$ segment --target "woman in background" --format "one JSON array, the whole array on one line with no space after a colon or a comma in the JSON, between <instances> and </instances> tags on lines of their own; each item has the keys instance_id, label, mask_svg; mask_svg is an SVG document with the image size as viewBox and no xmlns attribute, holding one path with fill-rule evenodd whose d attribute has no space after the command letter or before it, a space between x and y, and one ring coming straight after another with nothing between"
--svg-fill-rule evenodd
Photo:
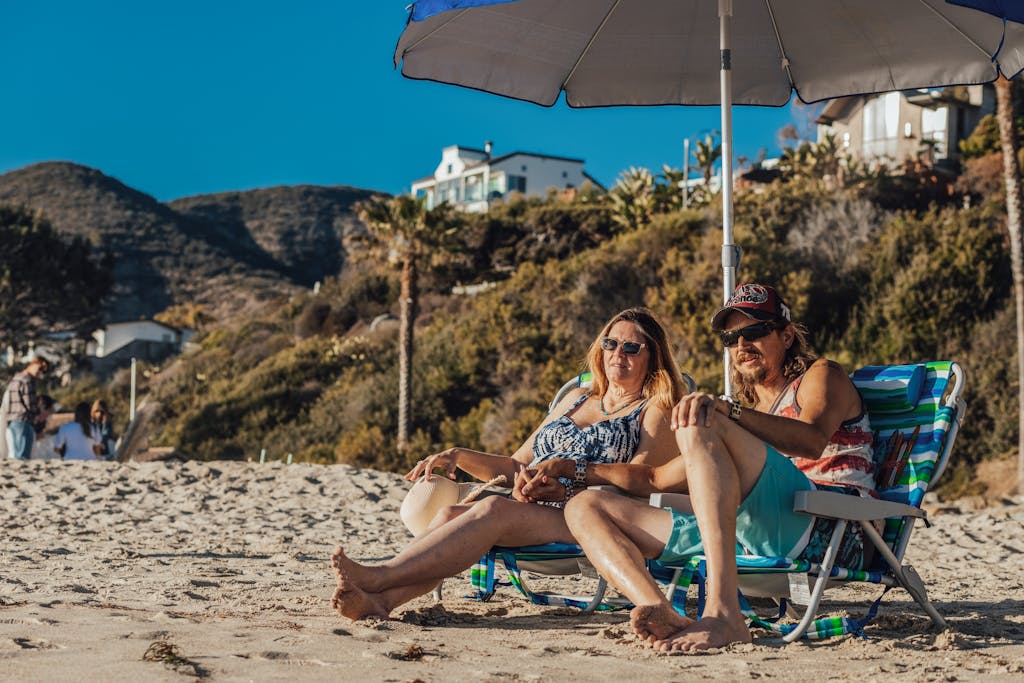
<instances>
[{"instance_id":1,"label":"woman in background","mask_svg":"<svg viewBox=\"0 0 1024 683\"><path fill-rule=\"evenodd\" d=\"M115 437L113 433L112 417L106 403L103 399L98 399L92 404L91 413L92 434L98 443L94 453L98 459L113 460L115 453Z\"/></svg>"},{"instance_id":2,"label":"woman in background","mask_svg":"<svg viewBox=\"0 0 1024 683\"><path fill-rule=\"evenodd\" d=\"M74 420L61 426L54 440L54 451L60 455L63 460L96 460L97 458L94 448L97 444L97 439L94 438L90 417L90 405L85 402L81 402L76 405L74 413Z\"/></svg>"}]
</instances>

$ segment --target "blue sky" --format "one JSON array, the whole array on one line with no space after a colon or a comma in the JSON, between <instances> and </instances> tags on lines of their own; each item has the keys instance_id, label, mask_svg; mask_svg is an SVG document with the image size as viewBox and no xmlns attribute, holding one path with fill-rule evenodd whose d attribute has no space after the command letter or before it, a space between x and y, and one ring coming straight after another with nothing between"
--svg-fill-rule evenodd
<instances>
[{"instance_id":1,"label":"blue sky","mask_svg":"<svg viewBox=\"0 0 1024 683\"><path fill-rule=\"evenodd\" d=\"M720 128L718 107L676 107L573 110L562 104L550 109L444 85L406 80L392 66L393 50L406 19L406 0L322 0L147 3L117 0L30 2L0 1L0 174L38 161L65 160L94 167L162 200L204 193L292 184L348 185L390 192L406 191L411 181L434 172L444 145L480 146L492 139L495 155L520 150L585 159L587 172L607 185L629 166L682 166L683 141ZM800 110L737 107L734 114L736 154L754 158L763 147L771 157L778 152L776 133L784 125L807 118Z\"/></svg>"}]
</instances>

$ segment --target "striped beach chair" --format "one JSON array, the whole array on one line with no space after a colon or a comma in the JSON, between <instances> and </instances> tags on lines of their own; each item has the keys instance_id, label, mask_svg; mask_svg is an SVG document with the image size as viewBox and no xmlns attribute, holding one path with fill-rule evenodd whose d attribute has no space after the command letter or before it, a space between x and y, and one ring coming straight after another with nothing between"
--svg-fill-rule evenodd
<instances>
[{"instance_id":1,"label":"striped beach chair","mask_svg":"<svg viewBox=\"0 0 1024 683\"><path fill-rule=\"evenodd\" d=\"M909 365L863 367L850 376L865 402L875 434L876 481L879 499L860 498L827 491L811 491L795 494L794 510L837 521L829 546L821 563L797 562L793 559L739 555L741 604L751 625L778 634L788 643L800 638L821 639L848 633L859 633L873 619L886 592L896 585L906 590L940 630L947 624L929 600L925 585L913 567L902 563L916 520L929 521L921 507L925 493L935 485L946 466L966 407L961 395L965 378L962 368L954 362L940 361ZM816 617L826 587L843 582L867 582L886 587L862 617ZM704 557L696 556L675 566L653 562L649 565L654 576L668 583L668 593L675 608L685 613L685 597L691 584L697 587L697 611L702 610L706 572ZM835 553L848 524L860 525L875 551L875 558L866 570L855 570L834 565ZM744 596L773 598L779 606L779 615L766 619L753 612ZM673 494L654 494L650 503L659 507L672 507ZM782 622L787 615L800 617L797 624ZM792 604L805 606L801 617ZM881 534L872 522L883 520Z\"/></svg>"}]
</instances>

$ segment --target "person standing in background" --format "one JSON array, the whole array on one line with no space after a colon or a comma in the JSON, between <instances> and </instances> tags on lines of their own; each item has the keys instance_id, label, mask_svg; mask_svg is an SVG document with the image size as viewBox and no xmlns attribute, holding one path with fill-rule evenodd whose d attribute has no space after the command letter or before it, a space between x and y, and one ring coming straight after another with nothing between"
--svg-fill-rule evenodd
<instances>
[{"instance_id":1,"label":"person standing in background","mask_svg":"<svg viewBox=\"0 0 1024 683\"><path fill-rule=\"evenodd\" d=\"M49 371L49 362L43 357L37 355L24 370L16 374L7 386L3 400L6 425L5 435L8 455L12 459L28 460L31 454L37 426L41 414L36 394L36 381Z\"/></svg>"},{"instance_id":2,"label":"person standing in background","mask_svg":"<svg viewBox=\"0 0 1024 683\"><path fill-rule=\"evenodd\" d=\"M91 418L92 436L97 441L94 452L98 459L109 460L115 459L115 437L113 431L112 417L106 403L103 399L98 399L93 402L91 409Z\"/></svg>"}]
</instances>

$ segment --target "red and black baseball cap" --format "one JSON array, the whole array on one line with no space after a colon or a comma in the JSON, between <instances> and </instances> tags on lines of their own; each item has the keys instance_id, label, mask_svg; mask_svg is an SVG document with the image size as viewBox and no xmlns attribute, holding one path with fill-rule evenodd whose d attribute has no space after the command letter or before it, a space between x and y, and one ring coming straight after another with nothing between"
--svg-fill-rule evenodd
<instances>
[{"instance_id":1,"label":"red and black baseball cap","mask_svg":"<svg viewBox=\"0 0 1024 683\"><path fill-rule=\"evenodd\" d=\"M791 321L791 314L789 306L784 302L772 286L757 284L741 284L735 290L725 305L716 312L711 321L712 329L718 331L722 330L726 319L732 311L737 311L753 319L761 321L776 320Z\"/></svg>"}]
</instances>

